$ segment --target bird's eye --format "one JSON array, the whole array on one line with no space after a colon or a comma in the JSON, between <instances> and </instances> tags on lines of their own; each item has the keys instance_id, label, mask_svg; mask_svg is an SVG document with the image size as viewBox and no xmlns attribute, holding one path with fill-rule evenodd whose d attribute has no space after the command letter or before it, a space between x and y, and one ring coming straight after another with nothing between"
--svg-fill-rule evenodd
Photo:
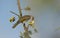
<instances>
[{"instance_id":1,"label":"bird's eye","mask_svg":"<svg viewBox=\"0 0 60 38\"><path fill-rule=\"evenodd\" d=\"M15 17L14 16L10 18L10 22L14 22L15 21Z\"/></svg>"}]
</instances>

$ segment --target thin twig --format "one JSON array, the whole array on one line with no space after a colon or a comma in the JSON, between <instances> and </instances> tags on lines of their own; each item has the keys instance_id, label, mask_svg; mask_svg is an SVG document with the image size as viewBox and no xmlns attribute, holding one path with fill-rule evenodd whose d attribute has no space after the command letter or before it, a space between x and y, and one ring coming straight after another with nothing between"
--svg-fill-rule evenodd
<instances>
[{"instance_id":1,"label":"thin twig","mask_svg":"<svg viewBox=\"0 0 60 38\"><path fill-rule=\"evenodd\" d=\"M17 15L19 18L19 15L12 11L10 11L11 13Z\"/></svg>"}]
</instances>

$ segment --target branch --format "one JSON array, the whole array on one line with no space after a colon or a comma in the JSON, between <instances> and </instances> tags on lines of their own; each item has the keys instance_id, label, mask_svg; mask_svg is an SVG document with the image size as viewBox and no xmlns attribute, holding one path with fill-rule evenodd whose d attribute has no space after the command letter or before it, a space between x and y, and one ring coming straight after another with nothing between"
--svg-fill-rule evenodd
<instances>
[{"instance_id":1,"label":"branch","mask_svg":"<svg viewBox=\"0 0 60 38\"><path fill-rule=\"evenodd\" d=\"M12 11L9 11L13 14L14 14L19 17L19 15Z\"/></svg>"},{"instance_id":2,"label":"branch","mask_svg":"<svg viewBox=\"0 0 60 38\"><path fill-rule=\"evenodd\" d=\"M17 0L18 8L20 16L21 18L22 16L22 14L20 4L20 0Z\"/></svg>"}]
</instances>

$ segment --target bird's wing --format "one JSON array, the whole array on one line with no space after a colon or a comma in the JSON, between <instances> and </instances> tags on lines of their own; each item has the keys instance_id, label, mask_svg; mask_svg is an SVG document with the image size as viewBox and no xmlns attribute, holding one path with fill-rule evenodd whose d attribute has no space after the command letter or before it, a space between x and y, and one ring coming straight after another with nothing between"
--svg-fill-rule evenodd
<instances>
[{"instance_id":1,"label":"bird's wing","mask_svg":"<svg viewBox=\"0 0 60 38\"><path fill-rule=\"evenodd\" d=\"M12 28L14 28L20 23L19 19L14 25Z\"/></svg>"},{"instance_id":2,"label":"bird's wing","mask_svg":"<svg viewBox=\"0 0 60 38\"><path fill-rule=\"evenodd\" d=\"M22 14L20 4L20 0L17 0L18 8L20 16L21 18L22 16Z\"/></svg>"}]
</instances>

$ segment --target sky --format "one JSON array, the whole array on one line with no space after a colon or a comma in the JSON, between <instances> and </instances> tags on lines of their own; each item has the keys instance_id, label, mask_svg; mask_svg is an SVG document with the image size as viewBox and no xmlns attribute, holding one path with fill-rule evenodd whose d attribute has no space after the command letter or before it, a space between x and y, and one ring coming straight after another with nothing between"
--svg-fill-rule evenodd
<instances>
[{"instance_id":1,"label":"sky","mask_svg":"<svg viewBox=\"0 0 60 38\"><path fill-rule=\"evenodd\" d=\"M50 0L46 1L48 0L43 1L45 0L20 0L21 6L22 9L26 7L27 6L31 7L31 10L29 11L22 10L22 14L25 15L27 14L32 15L35 17L35 25L38 31L38 33L32 35L32 38L52 38L55 36L53 35L57 33L58 35L60 31L57 31L56 33L55 29L59 27L60 27L60 0L52 0L54 1ZM17 0L0 0L0 38L19 38L20 33L19 35L20 31L24 31L23 30L22 24L18 25L14 30L12 27L14 23L10 23L9 20L13 15L16 19L17 22L17 19L19 18L9 12L12 11L13 11L17 13L18 14L19 14L18 11L17 4Z\"/></svg>"}]
</instances>

